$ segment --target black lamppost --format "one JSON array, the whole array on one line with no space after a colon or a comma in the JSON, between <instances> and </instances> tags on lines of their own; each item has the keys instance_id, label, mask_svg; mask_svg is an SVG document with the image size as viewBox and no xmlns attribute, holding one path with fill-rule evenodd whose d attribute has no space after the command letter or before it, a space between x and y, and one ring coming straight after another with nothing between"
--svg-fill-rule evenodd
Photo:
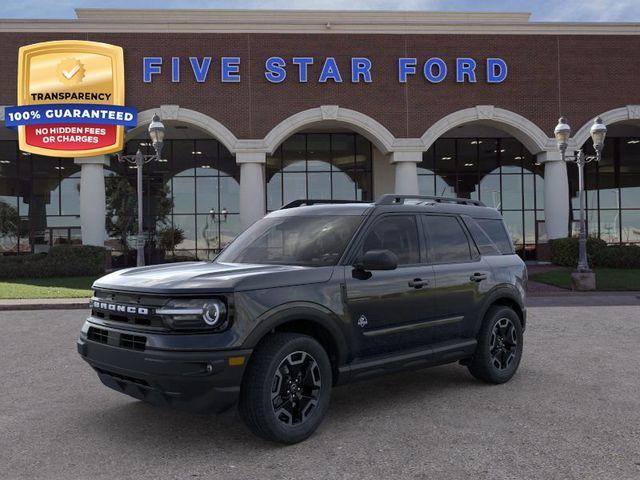
<instances>
[{"instance_id":1,"label":"black lamppost","mask_svg":"<svg viewBox=\"0 0 640 480\"><path fill-rule=\"evenodd\" d=\"M584 166L593 161L598 162L600 161L607 129L599 116L595 119L590 131L594 149L596 154L589 156L585 155L582 149L571 155L567 155L566 152L571 132L571 129L567 122L566 118L561 117L554 131L555 136L563 161L570 161L576 163L578 170L580 212L579 229L579 258L576 273L593 275L589 267L586 248L587 236L585 216L585 211ZM591 283L595 285L595 278L593 278Z\"/></svg>"},{"instance_id":2,"label":"black lamppost","mask_svg":"<svg viewBox=\"0 0 640 480\"><path fill-rule=\"evenodd\" d=\"M151 161L161 159L161 154L165 132L165 127L158 115L154 114L152 121L148 128L148 131L155 153L151 155L144 155L139 148L135 155L123 155L118 153L117 157L120 162L128 162L135 166L137 170L137 192L138 214L138 232L136 240L137 258L137 266L144 266L144 247L143 222L143 190L142 173L143 165Z\"/></svg>"}]
</instances>

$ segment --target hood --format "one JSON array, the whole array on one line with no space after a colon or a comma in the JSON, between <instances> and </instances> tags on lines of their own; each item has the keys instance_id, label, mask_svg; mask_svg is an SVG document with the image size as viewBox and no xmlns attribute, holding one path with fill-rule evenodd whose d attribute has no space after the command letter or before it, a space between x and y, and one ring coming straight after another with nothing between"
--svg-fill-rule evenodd
<instances>
[{"instance_id":1,"label":"hood","mask_svg":"<svg viewBox=\"0 0 640 480\"><path fill-rule=\"evenodd\" d=\"M239 264L210 262L183 262L126 269L117 271L100 278L94 284L94 288L133 292L165 294L186 294L242 291L326 282L330 279L334 267L312 267L273 265Z\"/></svg>"}]
</instances>

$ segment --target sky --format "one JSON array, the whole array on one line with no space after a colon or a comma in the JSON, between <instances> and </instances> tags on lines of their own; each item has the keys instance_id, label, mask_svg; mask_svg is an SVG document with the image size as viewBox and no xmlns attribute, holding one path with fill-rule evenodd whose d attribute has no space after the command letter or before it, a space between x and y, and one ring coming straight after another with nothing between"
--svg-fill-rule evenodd
<instances>
[{"instance_id":1,"label":"sky","mask_svg":"<svg viewBox=\"0 0 640 480\"><path fill-rule=\"evenodd\" d=\"M0 18L75 18L74 8L234 8L257 9L322 9L381 10L464 11L511 11L532 13L532 21L594 22L640 22L640 0L396 0L207 0L37 0L4 1L0 13Z\"/></svg>"}]
</instances>

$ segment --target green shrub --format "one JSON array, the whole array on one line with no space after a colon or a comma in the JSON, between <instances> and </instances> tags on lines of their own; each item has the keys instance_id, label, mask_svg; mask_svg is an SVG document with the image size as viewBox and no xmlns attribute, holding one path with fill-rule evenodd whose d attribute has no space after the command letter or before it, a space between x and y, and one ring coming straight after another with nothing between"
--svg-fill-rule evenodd
<instances>
[{"instance_id":1,"label":"green shrub","mask_svg":"<svg viewBox=\"0 0 640 480\"><path fill-rule=\"evenodd\" d=\"M587 255L590 267L622 268L640 268L640 246L630 245L609 245L603 240L593 237L588 237L587 242ZM551 241L551 261L557 265L571 267L576 267L578 260L578 238L565 238Z\"/></svg>"},{"instance_id":2,"label":"green shrub","mask_svg":"<svg viewBox=\"0 0 640 480\"><path fill-rule=\"evenodd\" d=\"M100 275L104 273L106 249L102 247L92 246L64 245L56 245L50 249L49 253L12 256L0 256L0 278L12 279L17 278L31 278L60 277Z\"/></svg>"}]
</instances>

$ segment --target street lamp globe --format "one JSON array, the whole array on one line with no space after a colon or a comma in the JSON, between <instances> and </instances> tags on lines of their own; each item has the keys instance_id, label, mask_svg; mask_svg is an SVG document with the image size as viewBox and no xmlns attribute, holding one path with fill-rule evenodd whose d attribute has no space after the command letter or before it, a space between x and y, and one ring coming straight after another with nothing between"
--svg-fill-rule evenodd
<instances>
[{"instance_id":1,"label":"street lamp globe","mask_svg":"<svg viewBox=\"0 0 640 480\"><path fill-rule=\"evenodd\" d=\"M597 117L594 122L590 129L590 133L593 143L594 148L599 155L602 151L607 130L607 129L600 117Z\"/></svg>"},{"instance_id":2,"label":"street lamp globe","mask_svg":"<svg viewBox=\"0 0 640 480\"><path fill-rule=\"evenodd\" d=\"M159 158L162 147L165 134L165 127L160 118L156 113L154 115L148 129L149 135L157 155Z\"/></svg>"},{"instance_id":3,"label":"street lamp globe","mask_svg":"<svg viewBox=\"0 0 640 480\"><path fill-rule=\"evenodd\" d=\"M567 147L571 132L571 129L567 122L566 117L561 117L559 120L557 125L554 130L554 134L556 139L559 150L564 153Z\"/></svg>"}]
</instances>

